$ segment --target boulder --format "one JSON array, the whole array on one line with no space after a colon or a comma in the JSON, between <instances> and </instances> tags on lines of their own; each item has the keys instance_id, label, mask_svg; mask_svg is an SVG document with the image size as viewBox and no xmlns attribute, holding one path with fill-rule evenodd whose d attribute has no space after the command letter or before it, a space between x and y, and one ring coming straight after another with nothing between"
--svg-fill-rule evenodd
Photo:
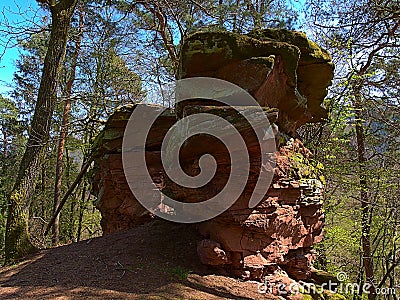
<instances>
[{"instance_id":1,"label":"boulder","mask_svg":"<svg viewBox=\"0 0 400 300\"><path fill-rule=\"evenodd\" d=\"M278 123L280 130L293 135L296 129L308 122L319 122L326 118L327 114L322 104L332 80L334 67L329 53L307 38L304 33L280 29L266 29L250 32L247 36L224 31L210 32L199 32L189 36L182 45L178 78L181 79L195 77L212 77L222 79L233 83L246 90L256 98L260 105L279 109L280 113ZM181 106L190 104L185 102L178 104L176 108L178 116L182 110Z\"/></svg>"},{"instance_id":2,"label":"boulder","mask_svg":"<svg viewBox=\"0 0 400 300\"><path fill-rule=\"evenodd\" d=\"M249 156L249 168L243 190L231 206L220 215L194 225L203 238L197 245L197 252L202 263L242 278L262 281L266 278L271 282L289 284L296 280L310 280L315 273L311 263L317 258L312 246L322 240L324 223L323 206L323 186L322 165L312 159L312 154L297 137L296 130L307 122L320 122L327 116L322 104L333 75L333 65L329 54L301 33L278 29L265 29L242 35L225 32L200 32L187 37L182 46L179 79L203 76L221 79L234 83L253 95L262 108L243 105L234 106L207 99L189 99L177 103L175 110L164 109L150 129L145 146L140 154L146 158L147 169L153 181L153 188L162 192L153 200L157 209L167 214L174 214L174 208L164 204L163 195L167 195L177 201L185 203L198 203L214 197L222 190L228 181L233 163L225 146L215 137L202 133L187 139L187 130L198 128L213 128L221 125L207 120L186 118L200 114L212 114L224 119L234 126L243 139L246 152ZM104 129L94 142L95 156L92 184L92 193L97 196L97 207L102 213L102 226L104 234L128 229L144 223L154 218L153 213L145 209L130 191L122 164L122 140L128 121L135 109L143 105L148 111L163 109L155 105L137 104L120 107L108 120ZM200 158L206 154L212 155L216 162L216 172L211 181L199 188L186 188L169 179L161 159L163 153L168 160L170 151L181 141L185 141L179 149L179 165L188 176L197 176L200 172ZM170 140L165 149L161 147L167 131L181 119L187 119L175 140ZM272 174L272 185L256 188L257 179L265 173ZM260 143L256 135L258 130L270 131L274 135ZM248 206L253 192L261 195L261 201L253 207ZM244 119L243 114L255 121L252 126ZM266 116L270 122L267 129L262 121ZM227 131L226 138L231 140L237 139ZM287 291L286 298L298 299ZM129 180L143 180L138 177Z\"/></svg>"}]
</instances>

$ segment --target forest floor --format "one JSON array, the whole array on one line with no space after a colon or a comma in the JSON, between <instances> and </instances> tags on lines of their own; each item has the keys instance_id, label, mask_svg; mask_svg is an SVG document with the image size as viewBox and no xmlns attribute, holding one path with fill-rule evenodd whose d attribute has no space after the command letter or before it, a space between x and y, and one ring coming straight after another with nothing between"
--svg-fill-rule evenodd
<instances>
[{"instance_id":1,"label":"forest floor","mask_svg":"<svg viewBox=\"0 0 400 300\"><path fill-rule=\"evenodd\" d=\"M257 293L257 282L243 282L233 278L213 274L211 270L200 264L196 251L196 243L199 239L195 232L186 226L157 220L150 223L128 231L97 238L41 251L35 255L18 264L0 269L0 299L187 299L272 299L276 297Z\"/></svg>"}]
</instances>

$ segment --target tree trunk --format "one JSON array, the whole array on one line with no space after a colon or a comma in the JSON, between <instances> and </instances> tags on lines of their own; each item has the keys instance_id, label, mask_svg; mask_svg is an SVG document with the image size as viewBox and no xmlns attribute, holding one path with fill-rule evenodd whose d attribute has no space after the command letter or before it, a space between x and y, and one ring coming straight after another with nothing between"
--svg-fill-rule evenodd
<instances>
[{"instance_id":1,"label":"tree trunk","mask_svg":"<svg viewBox=\"0 0 400 300\"><path fill-rule=\"evenodd\" d=\"M46 173L46 167L48 167L44 164L42 165L41 176L41 180L40 184L41 192L42 199L46 199L46 184L47 186L46 178L47 174ZM41 208L41 216L45 221L46 219L46 205L45 201L42 201L40 206ZM42 224L41 228L41 232L43 232L45 225L45 223L40 223Z\"/></svg>"},{"instance_id":2,"label":"tree trunk","mask_svg":"<svg viewBox=\"0 0 400 300\"><path fill-rule=\"evenodd\" d=\"M80 183L87 171L93 161L94 156L91 156L87 162L83 164L80 172L66 193L63 198L60 202L60 204L57 209L52 218L49 222L44 233L44 236L46 236L53 225L55 220L57 216L60 212L68 199L68 197L72 194L75 189Z\"/></svg>"},{"instance_id":3,"label":"tree trunk","mask_svg":"<svg viewBox=\"0 0 400 300\"><path fill-rule=\"evenodd\" d=\"M77 60L80 52L83 30L83 22L84 16L82 6L79 6L79 28L78 37L75 45L75 51L72 59L71 72L68 80L66 85L65 98L66 98L65 102L60 131L58 150L57 154L56 169L56 174L54 194L53 213L55 213L60 203L63 169L63 158L65 146L65 141L67 134L67 128L69 116L71 105L71 97L72 87L75 80L76 69L77 65ZM53 225L52 232L52 242L53 246L57 246L59 243L59 214L57 214L56 218Z\"/></svg>"},{"instance_id":4,"label":"tree trunk","mask_svg":"<svg viewBox=\"0 0 400 300\"><path fill-rule=\"evenodd\" d=\"M356 90L355 97L356 98L354 106L356 119L355 122L356 136L359 172L360 198L362 214L362 243L363 263L366 279L366 283L370 285L368 297L369 300L375 299L376 295L375 292L373 263L370 238L371 220L371 206L369 202L367 177L366 170L366 161L367 163L366 153L365 134L363 124L363 119L360 90Z\"/></svg>"},{"instance_id":5,"label":"tree trunk","mask_svg":"<svg viewBox=\"0 0 400 300\"><path fill-rule=\"evenodd\" d=\"M7 146L8 148L7 141L7 130L4 123L4 118L2 121L2 131L4 140L3 141L3 154L4 162L6 162L7 156Z\"/></svg>"},{"instance_id":6,"label":"tree trunk","mask_svg":"<svg viewBox=\"0 0 400 300\"><path fill-rule=\"evenodd\" d=\"M53 213L57 210L60 202L62 181L63 165L63 156L65 145L65 140L67 132L67 128L66 127L68 122L68 118L71 104L70 98L67 94L67 100L66 98L64 109L59 140L56 165L56 174L54 194ZM59 242L59 216L58 214L54 222L52 230L52 242L53 246L57 246Z\"/></svg>"},{"instance_id":7,"label":"tree trunk","mask_svg":"<svg viewBox=\"0 0 400 300\"><path fill-rule=\"evenodd\" d=\"M86 195L86 184L84 183L82 192L81 197L79 209L79 215L77 233L77 241L78 243L81 239L82 228L83 216L85 207Z\"/></svg>"},{"instance_id":8,"label":"tree trunk","mask_svg":"<svg viewBox=\"0 0 400 300\"><path fill-rule=\"evenodd\" d=\"M357 275L357 283L359 287L362 287L364 284L364 277L363 258L363 254L361 250L360 255L360 261L358 266ZM363 290L361 289L359 289L358 293L353 293L353 300L363 299L362 298Z\"/></svg>"},{"instance_id":9,"label":"tree trunk","mask_svg":"<svg viewBox=\"0 0 400 300\"><path fill-rule=\"evenodd\" d=\"M76 193L78 192L74 192L72 198L70 205L69 215L68 220L68 235L69 241L74 241L74 235L75 213ZM66 172L66 182L67 186L71 186L70 180L71 160L68 149L66 147L66 160L67 162L66 167L67 165ZM79 190L79 186L75 189Z\"/></svg>"},{"instance_id":10,"label":"tree trunk","mask_svg":"<svg viewBox=\"0 0 400 300\"><path fill-rule=\"evenodd\" d=\"M45 146L49 139L49 133L57 95L57 84L62 65L65 55L66 46L71 19L77 0L63 0L54 5L50 6L52 21L51 31L48 48L45 59L39 91L31 126L29 138L19 169L18 175L13 189L9 197L5 244L5 261L10 262L11 260L18 259L37 250L30 241L28 228L29 212L29 208L38 175L43 162Z\"/></svg>"}]
</instances>

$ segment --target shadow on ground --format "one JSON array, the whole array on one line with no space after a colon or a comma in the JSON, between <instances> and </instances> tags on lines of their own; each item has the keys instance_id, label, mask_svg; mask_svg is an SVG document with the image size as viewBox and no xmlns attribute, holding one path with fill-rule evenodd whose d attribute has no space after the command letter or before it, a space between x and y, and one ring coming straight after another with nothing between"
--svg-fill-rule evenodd
<instances>
[{"instance_id":1,"label":"shadow on ground","mask_svg":"<svg viewBox=\"0 0 400 300\"><path fill-rule=\"evenodd\" d=\"M212 274L208 269L200 264L196 252L196 243L199 238L195 232L186 225L169 223L157 220L126 232L111 235L42 251L24 262L14 266L2 268L0 272L0 299L7 299L265 299L274 297L261 295L257 291L257 283L251 282L242 282L232 278Z\"/></svg>"}]
</instances>

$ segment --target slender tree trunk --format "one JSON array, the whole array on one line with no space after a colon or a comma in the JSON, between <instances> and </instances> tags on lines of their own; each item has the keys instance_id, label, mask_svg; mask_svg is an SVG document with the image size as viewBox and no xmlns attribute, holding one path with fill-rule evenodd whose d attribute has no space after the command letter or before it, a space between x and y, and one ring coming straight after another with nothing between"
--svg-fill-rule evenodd
<instances>
[{"instance_id":1,"label":"slender tree trunk","mask_svg":"<svg viewBox=\"0 0 400 300\"><path fill-rule=\"evenodd\" d=\"M55 213L60 203L61 196L61 192L63 169L63 158L65 146L65 142L67 134L68 128L67 130L69 116L71 105L71 99L72 87L75 80L76 69L77 65L77 61L80 51L83 32L83 28L84 14L82 6L80 4L79 9L79 31L77 39L75 46L75 51L72 60L71 71L69 79L66 85L65 98L66 98L64 108L61 127L60 130L59 142L57 155L56 168L56 174L54 194L53 213ZM59 243L59 213L54 222L52 230L52 242L53 246L57 246Z\"/></svg>"},{"instance_id":2,"label":"slender tree trunk","mask_svg":"<svg viewBox=\"0 0 400 300\"><path fill-rule=\"evenodd\" d=\"M70 241L74 241L74 234L75 218L75 214L76 192L73 193L72 199L70 203L69 217L68 220L68 237ZM71 161L68 149L66 149L66 159L67 163L66 174L66 182L67 186L70 186L70 179ZM78 184L77 190L79 190L79 186Z\"/></svg>"},{"instance_id":3,"label":"slender tree trunk","mask_svg":"<svg viewBox=\"0 0 400 300\"><path fill-rule=\"evenodd\" d=\"M373 261L372 256L370 231L371 227L371 204L369 203L367 178L366 169L366 164L367 160L366 155L366 150L365 135L363 123L363 119L360 90L356 89L354 106L356 118L355 123L356 136L359 172L360 198L362 214L362 241L363 263L366 279L366 283L370 285L368 297L369 300L375 299L376 295L375 293Z\"/></svg>"},{"instance_id":4,"label":"slender tree trunk","mask_svg":"<svg viewBox=\"0 0 400 300\"><path fill-rule=\"evenodd\" d=\"M81 238L82 229L83 215L85 207L86 195L86 184L84 183L82 191L80 204L79 209L79 215L77 233L77 241L79 242Z\"/></svg>"},{"instance_id":5,"label":"slender tree trunk","mask_svg":"<svg viewBox=\"0 0 400 300\"><path fill-rule=\"evenodd\" d=\"M156 31L160 33L162 39L165 47L174 66L176 68L179 62L179 59L174 46L172 37L168 36L167 24L168 26L167 21L164 13L157 4L152 5L148 2L144 1L145 2L140 2L146 9L154 15L158 22L158 26L156 30Z\"/></svg>"},{"instance_id":6,"label":"slender tree trunk","mask_svg":"<svg viewBox=\"0 0 400 300\"><path fill-rule=\"evenodd\" d=\"M45 164L42 165L41 176L41 183L40 181L41 187L41 193L42 199L46 199L46 183L47 185L46 178L47 174L46 173L46 168ZM40 204L41 210L41 216L45 221L46 219L46 205L45 201L41 201L41 206ZM41 232L43 232L45 224L44 223L40 223L42 224L41 228Z\"/></svg>"},{"instance_id":7,"label":"slender tree trunk","mask_svg":"<svg viewBox=\"0 0 400 300\"><path fill-rule=\"evenodd\" d=\"M4 123L4 119L2 119L2 131L4 140L3 141L3 157L5 162L6 162L7 156L7 146L8 148L7 139L7 130Z\"/></svg>"},{"instance_id":8,"label":"slender tree trunk","mask_svg":"<svg viewBox=\"0 0 400 300\"><path fill-rule=\"evenodd\" d=\"M245 2L247 5L247 7L253 19L254 25L254 29L261 29L262 27L262 17L256 6L253 4L251 0L246 0Z\"/></svg>"},{"instance_id":9,"label":"slender tree trunk","mask_svg":"<svg viewBox=\"0 0 400 300\"><path fill-rule=\"evenodd\" d=\"M360 260L358 268L357 281L357 283L359 287L362 287L364 283L364 272L363 265L362 260L363 262L363 255L361 250L360 256ZM361 288L358 292L353 294L353 300L362 299L362 295L363 291Z\"/></svg>"},{"instance_id":10,"label":"slender tree trunk","mask_svg":"<svg viewBox=\"0 0 400 300\"><path fill-rule=\"evenodd\" d=\"M232 28L232 32L238 32L237 24L238 18L238 14L236 13L234 13L233 16ZM240 0L236 0L235 7L236 10L239 10Z\"/></svg>"},{"instance_id":11,"label":"slender tree trunk","mask_svg":"<svg viewBox=\"0 0 400 300\"><path fill-rule=\"evenodd\" d=\"M52 5L49 4L52 17L51 31L48 48L45 59L39 91L31 126L30 134L26 148L19 169L18 175L13 189L9 197L5 244L5 261L8 262L12 260L21 258L26 255L37 250L31 242L28 229L29 211L32 196L34 192L36 181L44 159L45 146L49 139L49 133L57 95L57 84L62 65L65 55L66 46L71 19L77 0L64 0Z\"/></svg>"},{"instance_id":12,"label":"slender tree trunk","mask_svg":"<svg viewBox=\"0 0 400 300\"><path fill-rule=\"evenodd\" d=\"M60 202L62 181L63 165L63 156L65 145L65 139L67 134L67 130L66 126L67 126L71 103L70 98L67 94L67 100L66 98L64 109L61 128L59 139L59 143L58 148L56 166L56 170L55 189L54 193L53 214L57 209ZM59 216L58 214L54 222L52 230L52 242L53 246L57 246L59 243Z\"/></svg>"}]
</instances>

